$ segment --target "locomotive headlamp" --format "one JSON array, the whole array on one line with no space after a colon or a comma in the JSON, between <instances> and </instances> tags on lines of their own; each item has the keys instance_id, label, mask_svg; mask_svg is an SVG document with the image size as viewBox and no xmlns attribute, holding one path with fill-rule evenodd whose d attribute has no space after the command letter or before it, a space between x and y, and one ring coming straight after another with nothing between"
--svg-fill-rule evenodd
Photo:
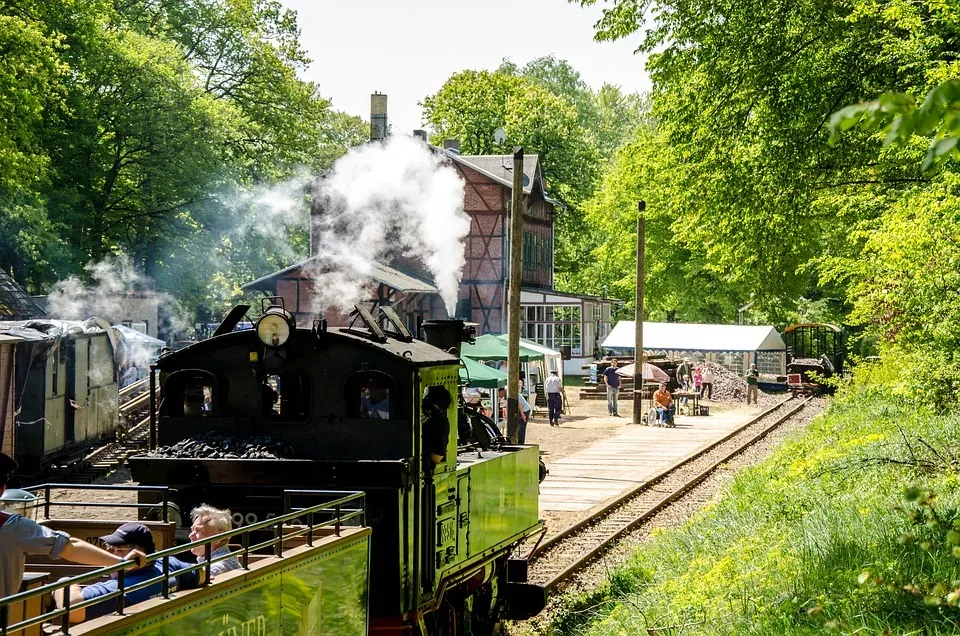
<instances>
[{"instance_id":1,"label":"locomotive headlamp","mask_svg":"<svg viewBox=\"0 0 960 636\"><path fill-rule=\"evenodd\" d=\"M274 348L283 346L289 339L292 329L292 316L282 308L274 306L269 308L256 323L256 330L258 337L263 344L268 347Z\"/></svg>"}]
</instances>

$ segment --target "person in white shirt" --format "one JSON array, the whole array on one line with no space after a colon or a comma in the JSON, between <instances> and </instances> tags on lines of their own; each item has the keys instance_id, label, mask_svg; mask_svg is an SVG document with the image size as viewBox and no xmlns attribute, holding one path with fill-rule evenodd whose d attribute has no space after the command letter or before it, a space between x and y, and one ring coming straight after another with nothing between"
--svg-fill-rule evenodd
<instances>
[{"instance_id":1,"label":"person in white shirt","mask_svg":"<svg viewBox=\"0 0 960 636\"><path fill-rule=\"evenodd\" d=\"M705 393L708 400L712 400L712 387L715 380L715 373L710 363L707 363L702 370L702 383L700 393L700 399L703 399Z\"/></svg>"},{"instance_id":2,"label":"person in white shirt","mask_svg":"<svg viewBox=\"0 0 960 636\"><path fill-rule=\"evenodd\" d=\"M549 420L551 426L559 426L559 421L562 409L562 381L556 370L552 370L550 375L545 381L544 386L547 396Z\"/></svg>"}]
</instances>

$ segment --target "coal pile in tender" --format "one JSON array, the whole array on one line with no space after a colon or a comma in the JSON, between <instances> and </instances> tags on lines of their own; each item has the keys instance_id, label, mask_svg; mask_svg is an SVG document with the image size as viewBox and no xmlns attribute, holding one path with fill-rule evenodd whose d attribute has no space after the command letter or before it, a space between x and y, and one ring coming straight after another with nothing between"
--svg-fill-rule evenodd
<instances>
[{"instance_id":1,"label":"coal pile in tender","mask_svg":"<svg viewBox=\"0 0 960 636\"><path fill-rule=\"evenodd\" d=\"M281 440L268 436L256 436L244 438L212 432L196 437L186 438L172 445L159 447L147 455L151 457L203 459L290 459L295 458L296 454L292 446Z\"/></svg>"}]
</instances>

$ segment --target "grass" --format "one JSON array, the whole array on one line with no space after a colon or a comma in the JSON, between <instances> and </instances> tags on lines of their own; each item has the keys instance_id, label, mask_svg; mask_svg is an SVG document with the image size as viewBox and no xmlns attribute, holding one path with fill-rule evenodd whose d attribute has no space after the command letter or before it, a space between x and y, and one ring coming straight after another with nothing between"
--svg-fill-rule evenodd
<instances>
[{"instance_id":1,"label":"grass","mask_svg":"<svg viewBox=\"0 0 960 636\"><path fill-rule=\"evenodd\" d=\"M612 572L604 586L570 602L550 624L539 628L542 633L598 636L631 634L818 634L826 632L869 634L960 634L960 609L940 603L948 590L960 587L960 560L942 539L948 529L919 516L919 525L906 513L923 511L904 501L904 489L912 484L936 495L931 508L949 522L960 508L960 491L952 453L960 436L960 416L918 413L911 402L880 389L848 387L805 433L785 443L761 465L742 471L719 499L679 529L661 532L637 551L628 564Z\"/></svg>"}]
</instances>

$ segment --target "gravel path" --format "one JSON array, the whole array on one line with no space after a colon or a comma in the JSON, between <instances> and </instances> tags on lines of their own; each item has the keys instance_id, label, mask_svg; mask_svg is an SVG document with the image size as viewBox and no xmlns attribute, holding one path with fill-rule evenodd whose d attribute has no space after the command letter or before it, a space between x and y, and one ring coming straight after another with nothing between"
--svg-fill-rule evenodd
<instances>
[{"instance_id":1,"label":"gravel path","mask_svg":"<svg viewBox=\"0 0 960 636\"><path fill-rule=\"evenodd\" d=\"M804 430L816 415L822 411L825 400L815 399L810 402L805 409L780 426L741 454L723 466L679 501L673 503L619 541L599 559L566 582L557 593L552 595L545 610L536 618L509 626L507 633L519 635L552 633L547 629L550 622L569 600L601 584L608 579L609 572L626 561L631 554L647 539L654 528L669 528L676 527L687 521L712 500L722 495L725 489L740 468L757 464L767 457L773 449L788 437Z\"/></svg>"}]
</instances>

